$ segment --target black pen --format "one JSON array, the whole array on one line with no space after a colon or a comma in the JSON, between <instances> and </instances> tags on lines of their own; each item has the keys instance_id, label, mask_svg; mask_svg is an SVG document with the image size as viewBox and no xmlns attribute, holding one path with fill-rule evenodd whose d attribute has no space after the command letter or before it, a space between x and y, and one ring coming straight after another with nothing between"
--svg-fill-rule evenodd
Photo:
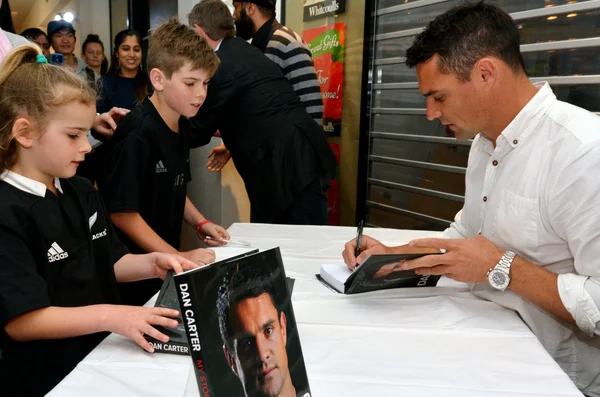
<instances>
[{"instance_id":1,"label":"black pen","mask_svg":"<svg viewBox=\"0 0 600 397\"><path fill-rule=\"evenodd\" d=\"M360 221L357 228L357 234L356 241L357 243L355 251L355 257L359 257L362 242L363 228L363 221ZM358 264L357 264L354 269L358 268Z\"/></svg>"}]
</instances>

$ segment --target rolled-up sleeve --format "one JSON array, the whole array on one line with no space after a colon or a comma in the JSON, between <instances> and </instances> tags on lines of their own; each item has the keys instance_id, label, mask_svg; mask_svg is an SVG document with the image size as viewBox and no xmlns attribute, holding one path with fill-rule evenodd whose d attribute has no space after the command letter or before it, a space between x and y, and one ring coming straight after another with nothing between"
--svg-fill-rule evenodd
<instances>
[{"instance_id":1,"label":"rolled-up sleeve","mask_svg":"<svg viewBox=\"0 0 600 397\"><path fill-rule=\"evenodd\" d=\"M561 274L558 278L558 288L561 299L566 308L574 318L578 327L588 335L592 336L596 334L600 335L600 285L596 284L600 279L591 279L588 277L574 274Z\"/></svg>"},{"instance_id":2,"label":"rolled-up sleeve","mask_svg":"<svg viewBox=\"0 0 600 397\"><path fill-rule=\"evenodd\" d=\"M600 195L600 143L584 145L576 152L553 183L548 205L552 226L560 236L566 240L573 257L575 272L559 275L557 285L561 300L565 307L573 317L578 327L588 335L600 334L600 204L597 199Z\"/></svg>"}]
</instances>

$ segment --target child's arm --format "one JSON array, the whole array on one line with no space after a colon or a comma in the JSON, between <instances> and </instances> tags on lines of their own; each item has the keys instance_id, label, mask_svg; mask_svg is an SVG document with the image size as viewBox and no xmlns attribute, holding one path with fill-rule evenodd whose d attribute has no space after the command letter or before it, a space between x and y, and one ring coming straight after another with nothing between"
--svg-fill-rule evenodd
<instances>
[{"instance_id":1,"label":"child's arm","mask_svg":"<svg viewBox=\"0 0 600 397\"><path fill-rule=\"evenodd\" d=\"M180 273L185 270L196 268L199 265L179 255L166 254L157 252L141 255L128 254L122 257L115 263L114 268L115 275L118 282L129 282L158 277L164 279L169 270L174 270L176 274Z\"/></svg>"},{"instance_id":2,"label":"child's arm","mask_svg":"<svg viewBox=\"0 0 600 397\"><path fill-rule=\"evenodd\" d=\"M179 313L175 310L164 308L126 306L100 304L80 307L59 307L51 306L31 311L15 317L8 321L5 330L8 336L15 341L22 342L45 339L59 339L80 336L104 331L116 333L133 339L148 352L153 352L154 350L151 344L145 340L143 333L164 342L168 342L169 337L156 330L152 325L158 325L173 328L178 327L178 321L171 318L177 317Z\"/></svg>"},{"instance_id":3,"label":"child's arm","mask_svg":"<svg viewBox=\"0 0 600 397\"><path fill-rule=\"evenodd\" d=\"M118 333L132 338L146 350L153 351L152 347L144 339L142 334L146 334L166 342L168 337L157 331L152 325L176 327L178 322L167 317L177 317L178 311L162 308L148 308L102 304L77 307L54 307L47 293L48 287L45 280L37 271L37 265L22 237L11 230L0 225L0 239L4 244L0 246L0 256L3 260L0 264L0 319L8 336L18 342L42 339L53 339L73 337L105 331ZM137 277L145 277L151 274L164 278L168 270L173 270L178 273L185 269L196 268L196 264L174 255L156 253L145 255L124 255L114 265L116 278L121 281L133 280Z\"/></svg>"},{"instance_id":4,"label":"child's arm","mask_svg":"<svg viewBox=\"0 0 600 397\"><path fill-rule=\"evenodd\" d=\"M191 251L179 252L160 237L145 221L138 212L130 211L125 212L115 212L110 214L111 222L139 247L147 252L161 252L174 254L178 254L187 259L200 265L204 265L214 262L215 258L214 251L205 249L196 249Z\"/></svg>"},{"instance_id":5,"label":"child's arm","mask_svg":"<svg viewBox=\"0 0 600 397\"><path fill-rule=\"evenodd\" d=\"M222 239L229 239L230 237L229 233L222 227L211 222L204 223L202 227L198 228L201 222L206 221L206 218L201 214L188 197L186 197L186 200L184 212L184 218L185 222L195 229L199 238L203 239L204 242L209 245L223 245ZM205 238L207 235L212 237L216 240L209 240Z\"/></svg>"},{"instance_id":6,"label":"child's arm","mask_svg":"<svg viewBox=\"0 0 600 397\"><path fill-rule=\"evenodd\" d=\"M137 211L128 211L126 212L114 212L109 215L114 225L126 235L129 239L146 252L160 252L176 254L179 252L161 238L145 221Z\"/></svg>"}]
</instances>

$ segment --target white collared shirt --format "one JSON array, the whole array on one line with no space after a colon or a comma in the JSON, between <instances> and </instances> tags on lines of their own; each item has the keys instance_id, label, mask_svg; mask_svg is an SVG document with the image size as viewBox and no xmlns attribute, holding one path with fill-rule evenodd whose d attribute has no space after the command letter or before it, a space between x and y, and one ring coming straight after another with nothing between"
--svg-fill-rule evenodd
<instances>
[{"instance_id":1,"label":"white collared shirt","mask_svg":"<svg viewBox=\"0 0 600 397\"><path fill-rule=\"evenodd\" d=\"M579 328L561 321L526 301L512 291L499 292L486 283L471 287L475 294L517 311L545 347L580 389L591 396L600 396L600 338L595 338L594 333L600 334L600 201L600 117L582 109L557 100L548 84L543 82L535 85L540 90L497 139L495 148L489 140L480 134L475 139L470 150L466 179L465 204L453 223L445 232L446 238L471 238L480 233L502 249L514 251L519 256L559 274L558 288L562 302L575 319Z\"/></svg>"},{"instance_id":2,"label":"white collared shirt","mask_svg":"<svg viewBox=\"0 0 600 397\"><path fill-rule=\"evenodd\" d=\"M5 170L0 176L0 181L3 181L21 190L34 195L41 197L45 197L46 192L47 188L45 184L21 175L9 170ZM59 178L54 178L54 185L59 192L63 193Z\"/></svg>"}]
</instances>

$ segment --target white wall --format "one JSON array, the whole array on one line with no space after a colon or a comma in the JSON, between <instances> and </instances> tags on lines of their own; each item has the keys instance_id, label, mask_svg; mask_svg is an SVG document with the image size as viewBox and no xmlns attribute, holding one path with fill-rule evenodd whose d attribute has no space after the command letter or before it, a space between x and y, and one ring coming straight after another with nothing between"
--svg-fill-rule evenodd
<instances>
[{"instance_id":1,"label":"white wall","mask_svg":"<svg viewBox=\"0 0 600 397\"><path fill-rule=\"evenodd\" d=\"M111 40L110 29L109 0L36 0L32 7L18 32L30 27L37 27L46 32L48 22L52 20L56 14L70 11L75 15L75 19L72 23L76 33L77 41L75 49L76 56L81 56L81 45L89 33L95 33L99 35L105 46L105 55L110 56L110 44Z\"/></svg>"},{"instance_id":2,"label":"white wall","mask_svg":"<svg viewBox=\"0 0 600 397\"><path fill-rule=\"evenodd\" d=\"M47 27L47 23L58 13L62 11L70 2L70 0L37 0L31 8L21 27L21 30L32 27L37 27L45 31Z\"/></svg>"},{"instance_id":3,"label":"white wall","mask_svg":"<svg viewBox=\"0 0 600 397\"><path fill-rule=\"evenodd\" d=\"M214 173L207 170L206 165L208 160L207 156L212 148L222 143L221 139L213 138L209 145L191 151L191 165L192 181L188 186L188 196L204 216L226 228L235 222L250 222L250 207L248 198L243 182L232 161L219 173ZM182 249L187 250L200 246L194 232L191 228L184 227L184 231L182 235ZM198 0L178 0L178 15L181 22L188 24L187 15ZM224 2L231 6L231 0Z\"/></svg>"},{"instance_id":4,"label":"white wall","mask_svg":"<svg viewBox=\"0 0 600 397\"><path fill-rule=\"evenodd\" d=\"M93 33L98 34L104 45L105 51L105 55L110 61L111 48L110 13L110 4L109 0L80 0L78 6L77 18L79 23L79 29L77 35L78 43L77 47L80 52L83 42L88 34Z\"/></svg>"}]
</instances>

